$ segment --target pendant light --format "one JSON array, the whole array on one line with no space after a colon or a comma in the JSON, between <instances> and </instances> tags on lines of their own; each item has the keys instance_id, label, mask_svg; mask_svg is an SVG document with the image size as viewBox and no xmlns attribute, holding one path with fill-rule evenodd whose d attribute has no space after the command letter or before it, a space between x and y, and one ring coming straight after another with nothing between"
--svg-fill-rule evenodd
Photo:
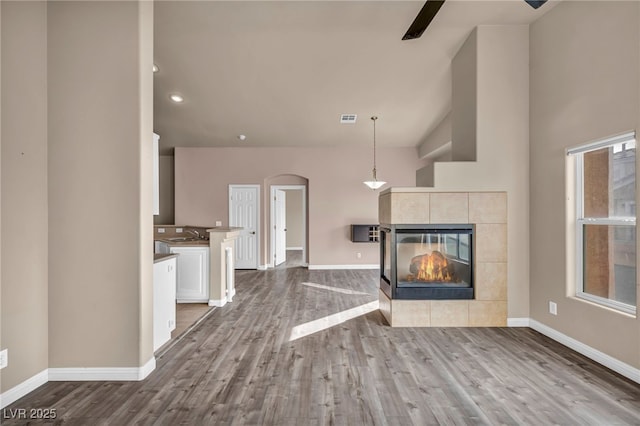
<instances>
[{"instance_id":1,"label":"pendant light","mask_svg":"<svg viewBox=\"0 0 640 426\"><path fill-rule=\"evenodd\" d=\"M374 116L370 118L373 122L373 166L372 175L373 179L368 181L364 181L363 183L373 190L376 190L386 184L386 181L377 181L376 170L376 129L375 131L376 125L376 121L379 117Z\"/></svg>"}]
</instances>

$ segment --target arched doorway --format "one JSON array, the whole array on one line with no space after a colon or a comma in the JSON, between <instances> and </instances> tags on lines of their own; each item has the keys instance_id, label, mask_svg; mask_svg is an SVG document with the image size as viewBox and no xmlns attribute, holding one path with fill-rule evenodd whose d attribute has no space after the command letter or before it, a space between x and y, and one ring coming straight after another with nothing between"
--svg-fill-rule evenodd
<instances>
[{"instance_id":1,"label":"arched doorway","mask_svg":"<svg viewBox=\"0 0 640 426\"><path fill-rule=\"evenodd\" d=\"M267 179L266 184L268 188L269 198L268 206L269 215L268 238L269 242L268 251L268 267L281 267L308 266L308 179L295 175L279 175Z\"/></svg>"}]
</instances>

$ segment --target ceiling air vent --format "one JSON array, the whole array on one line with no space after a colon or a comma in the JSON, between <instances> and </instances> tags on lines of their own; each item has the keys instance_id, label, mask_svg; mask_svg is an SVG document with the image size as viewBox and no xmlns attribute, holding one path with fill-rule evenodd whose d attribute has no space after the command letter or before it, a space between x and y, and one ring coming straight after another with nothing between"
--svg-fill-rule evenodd
<instances>
[{"instance_id":1,"label":"ceiling air vent","mask_svg":"<svg viewBox=\"0 0 640 426\"><path fill-rule=\"evenodd\" d=\"M354 124L356 123L357 115L355 114L342 114L340 117L340 123L343 124Z\"/></svg>"}]
</instances>

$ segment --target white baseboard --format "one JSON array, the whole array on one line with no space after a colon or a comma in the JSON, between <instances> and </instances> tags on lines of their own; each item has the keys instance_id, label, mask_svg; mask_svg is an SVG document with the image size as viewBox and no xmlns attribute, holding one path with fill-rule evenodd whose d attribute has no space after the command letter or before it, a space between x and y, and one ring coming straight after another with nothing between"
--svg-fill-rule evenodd
<instances>
[{"instance_id":1,"label":"white baseboard","mask_svg":"<svg viewBox=\"0 0 640 426\"><path fill-rule=\"evenodd\" d=\"M269 265L259 265L257 268L257 270L259 270L263 271L268 269Z\"/></svg>"},{"instance_id":2,"label":"white baseboard","mask_svg":"<svg viewBox=\"0 0 640 426\"><path fill-rule=\"evenodd\" d=\"M530 318L529 322L531 328L552 339L601 364L639 384L640 382L640 370L615 358L585 344L543 324Z\"/></svg>"},{"instance_id":3,"label":"white baseboard","mask_svg":"<svg viewBox=\"0 0 640 426\"><path fill-rule=\"evenodd\" d=\"M155 356L152 356L146 364L139 368L138 382L139 381L143 380L147 377L155 370L156 366L156 360Z\"/></svg>"},{"instance_id":4,"label":"white baseboard","mask_svg":"<svg viewBox=\"0 0 640 426\"><path fill-rule=\"evenodd\" d=\"M48 370L46 369L1 394L0 395L0 408L4 408L48 382Z\"/></svg>"},{"instance_id":5,"label":"white baseboard","mask_svg":"<svg viewBox=\"0 0 640 426\"><path fill-rule=\"evenodd\" d=\"M301 250L299 251L303 250L303 247L286 247L286 250Z\"/></svg>"},{"instance_id":6,"label":"white baseboard","mask_svg":"<svg viewBox=\"0 0 640 426\"><path fill-rule=\"evenodd\" d=\"M529 327L530 325L530 319L528 318L508 318L507 321L507 326L510 327Z\"/></svg>"},{"instance_id":7,"label":"white baseboard","mask_svg":"<svg viewBox=\"0 0 640 426\"><path fill-rule=\"evenodd\" d=\"M140 367L103 368L48 368L48 381L140 381L147 377L155 368L156 362L155 357L152 357L146 364Z\"/></svg>"},{"instance_id":8,"label":"white baseboard","mask_svg":"<svg viewBox=\"0 0 640 426\"><path fill-rule=\"evenodd\" d=\"M380 265L378 264L353 264L349 265L308 265L308 270L343 270L347 269L352 270L364 269L368 270L373 269L379 269Z\"/></svg>"},{"instance_id":9,"label":"white baseboard","mask_svg":"<svg viewBox=\"0 0 640 426\"><path fill-rule=\"evenodd\" d=\"M210 299L208 302L208 306L215 307L220 307L224 306L227 302L227 298L226 297L222 299Z\"/></svg>"}]
</instances>

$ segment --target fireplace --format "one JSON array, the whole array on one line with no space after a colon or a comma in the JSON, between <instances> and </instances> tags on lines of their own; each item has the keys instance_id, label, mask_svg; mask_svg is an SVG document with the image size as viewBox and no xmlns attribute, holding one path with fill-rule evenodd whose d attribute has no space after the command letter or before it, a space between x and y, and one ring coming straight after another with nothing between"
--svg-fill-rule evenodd
<instances>
[{"instance_id":1,"label":"fireplace","mask_svg":"<svg viewBox=\"0 0 640 426\"><path fill-rule=\"evenodd\" d=\"M381 289L390 299L444 300L474 299L473 276L473 243L474 225L468 224L444 225L429 224L427 225L381 225L379 234L381 255L380 282Z\"/></svg>"}]
</instances>

